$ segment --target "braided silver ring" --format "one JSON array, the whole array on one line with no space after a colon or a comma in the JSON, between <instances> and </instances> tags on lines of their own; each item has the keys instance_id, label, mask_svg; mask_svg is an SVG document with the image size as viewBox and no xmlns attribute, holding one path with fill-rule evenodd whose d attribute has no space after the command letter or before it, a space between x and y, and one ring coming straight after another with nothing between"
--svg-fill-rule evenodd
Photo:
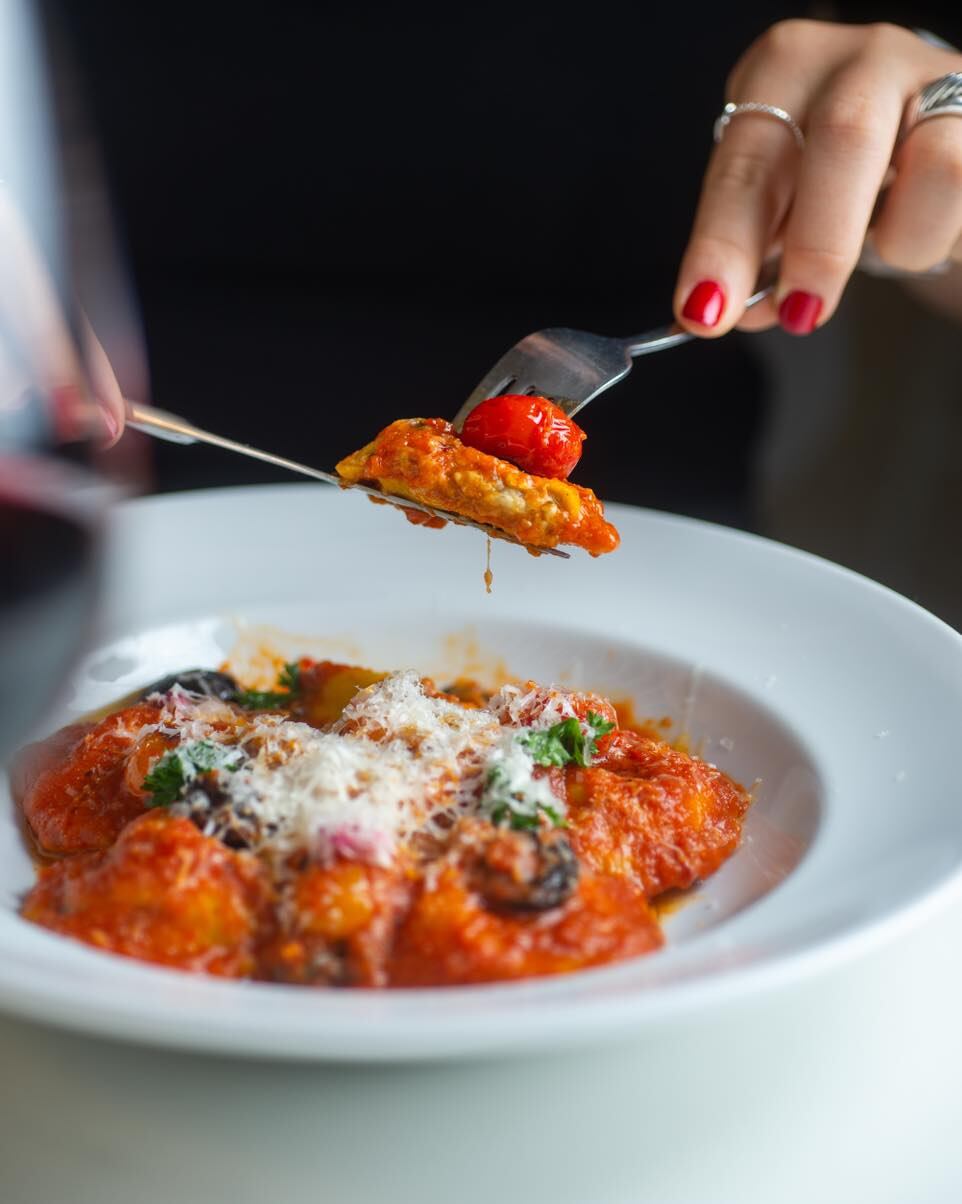
<instances>
[{"instance_id":1,"label":"braided silver ring","mask_svg":"<svg viewBox=\"0 0 962 1204\"><path fill-rule=\"evenodd\" d=\"M805 144L805 136L799 125L787 111L777 106L756 102L746 102L740 103L728 102L715 122L713 133L715 143L720 143L732 118L744 114L758 114L772 117L784 124L791 132L799 149L803 149Z\"/></svg>"},{"instance_id":2,"label":"braided silver ring","mask_svg":"<svg viewBox=\"0 0 962 1204\"><path fill-rule=\"evenodd\" d=\"M932 118L946 115L962 117L962 70L942 76L926 85L908 101L903 120L901 136L905 137L919 122Z\"/></svg>"}]
</instances>

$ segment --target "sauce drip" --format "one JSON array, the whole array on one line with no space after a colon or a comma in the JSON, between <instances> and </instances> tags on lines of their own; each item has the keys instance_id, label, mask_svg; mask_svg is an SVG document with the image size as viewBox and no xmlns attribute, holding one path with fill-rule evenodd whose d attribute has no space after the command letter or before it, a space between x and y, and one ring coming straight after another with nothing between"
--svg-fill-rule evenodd
<instances>
[{"instance_id":1,"label":"sauce drip","mask_svg":"<svg viewBox=\"0 0 962 1204\"><path fill-rule=\"evenodd\" d=\"M486 593L490 595L492 592L493 574L491 568L491 558L492 542L490 537L487 537L486 544L486 568L483 577Z\"/></svg>"}]
</instances>

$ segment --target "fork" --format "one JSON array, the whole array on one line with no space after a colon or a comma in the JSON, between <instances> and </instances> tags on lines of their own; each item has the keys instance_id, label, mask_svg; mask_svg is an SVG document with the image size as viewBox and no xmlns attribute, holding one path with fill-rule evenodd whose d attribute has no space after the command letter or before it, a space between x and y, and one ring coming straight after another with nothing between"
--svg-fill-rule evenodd
<instances>
[{"instance_id":1,"label":"fork","mask_svg":"<svg viewBox=\"0 0 962 1204\"><path fill-rule=\"evenodd\" d=\"M458 411L452 424L459 433L470 412L485 399L507 393L546 396L571 418L597 396L623 379L631 370L635 358L683 344L697 337L672 323L643 335L626 338L613 338L568 328L547 328L524 337L495 363ZM922 272L893 268L883 263L868 238L855 267L870 275L909 279L944 275L951 267L950 261L945 260ZM781 265L780 255L763 264L753 294L746 300L744 309L750 309L772 294Z\"/></svg>"},{"instance_id":2,"label":"fork","mask_svg":"<svg viewBox=\"0 0 962 1204\"><path fill-rule=\"evenodd\" d=\"M608 337L568 328L547 328L524 337L494 364L459 410L452 423L459 432L466 418L477 405L488 398L508 393L546 396L571 417L600 394L619 382L630 372L635 358L680 345L697 337L674 323L642 335L626 338ZM772 294L779 264L774 261L763 268L754 292L744 304L747 310Z\"/></svg>"},{"instance_id":3,"label":"fork","mask_svg":"<svg viewBox=\"0 0 962 1204\"><path fill-rule=\"evenodd\" d=\"M673 324L635 338L613 338L565 328L551 328L526 336L494 365L455 416L453 424L458 431L469 413L484 399L508 392L546 395L570 416L629 373L634 358L685 343L695 336ZM496 528L362 484L349 484L334 474L262 450L203 429L174 413L141 403L127 401L127 425L153 437L180 444L205 443L346 489L356 489L386 503L415 510L454 524L474 527L488 536L528 547L521 541ZM770 267L745 305L747 309L771 294L776 268ZM570 554L555 548L537 548L536 552L568 559Z\"/></svg>"},{"instance_id":4,"label":"fork","mask_svg":"<svg viewBox=\"0 0 962 1204\"><path fill-rule=\"evenodd\" d=\"M491 538L498 538L528 548L523 542L498 529L469 520L459 515L442 510L361 484L349 484L336 475L236 441L198 427L178 415L149 405L127 400L127 426L159 439L179 444L203 443L252 458L292 472L347 489L358 490L384 502L408 509L413 509L454 524L476 528ZM571 555L556 548L536 548L536 552L567 559Z\"/></svg>"}]
</instances>

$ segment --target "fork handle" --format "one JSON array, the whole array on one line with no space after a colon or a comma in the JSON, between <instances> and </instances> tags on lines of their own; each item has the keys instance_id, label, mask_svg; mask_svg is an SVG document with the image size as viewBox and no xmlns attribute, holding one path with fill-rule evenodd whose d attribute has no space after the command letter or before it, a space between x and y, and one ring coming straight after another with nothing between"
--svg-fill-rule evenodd
<instances>
[{"instance_id":1,"label":"fork handle","mask_svg":"<svg viewBox=\"0 0 962 1204\"><path fill-rule=\"evenodd\" d=\"M459 515L438 509L413 500L385 493L381 490L364 484L350 485L340 477L207 431L170 412L148 405L127 400L127 426L157 438L180 444L204 443L259 460L284 469L338 486L343 489L349 488L405 509L418 510L445 521L481 530L490 538L498 538L527 547L523 541L495 528L468 520ZM570 560L570 554L555 547L535 548L537 553Z\"/></svg>"},{"instance_id":2,"label":"fork handle","mask_svg":"<svg viewBox=\"0 0 962 1204\"><path fill-rule=\"evenodd\" d=\"M857 269L870 275L906 279L920 279L944 275L951 269L950 260L944 260L921 272L888 267L880 258L868 240L856 265ZM694 335L674 323L644 335L624 340L625 350L632 358L678 345L693 339ZM748 310L772 294L780 267L780 257L764 264L756 285L756 290L747 300L744 308Z\"/></svg>"},{"instance_id":3,"label":"fork handle","mask_svg":"<svg viewBox=\"0 0 962 1204\"><path fill-rule=\"evenodd\" d=\"M695 335L674 323L643 335L625 339L625 350L632 358L667 349L694 339ZM774 262L763 268L754 293L745 302L745 310L752 308L773 293L779 264Z\"/></svg>"},{"instance_id":4,"label":"fork handle","mask_svg":"<svg viewBox=\"0 0 962 1204\"><path fill-rule=\"evenodd\" d=\"M157 438L180 444L203 443L265 462L271 465L333 484L342 485L342 481L334 475L224 437L197 427L179 416L153 406L127 401L127 425Z\"/></svg>"}]
</instances>

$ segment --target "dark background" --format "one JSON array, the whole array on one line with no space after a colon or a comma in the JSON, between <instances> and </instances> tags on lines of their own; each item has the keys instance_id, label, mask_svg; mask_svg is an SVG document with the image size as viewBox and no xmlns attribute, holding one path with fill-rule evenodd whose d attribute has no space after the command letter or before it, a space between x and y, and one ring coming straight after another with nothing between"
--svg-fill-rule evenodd
<instances>
[{"instance_id":1,"label":"dark background","mask_svg":"<svg viewBox=\"0 0 962 1204\"><path fill-rule=\"evenodd\" d=\"M154 401L218 431L327 468L396 416L452 414L489 365L521 335L553 323L627 335L664 323L727 73L743 49L773 21L802 12L773 5L690 7L598 2L567 8L542 3L204 6L174 3L130 5L84 0L61 11L92 114L143 315ZM748 337L736 335L641 361L629 379L584 414L589 439L576 478L606 496L754 528L753 462L764 423L767 384ZM215 451L155 446L153 487L163 489L280 478L257 465ZM962 41L962 16L939 5L848 5L847 19L896 19Z\"/></svg>"}]
</instances>

